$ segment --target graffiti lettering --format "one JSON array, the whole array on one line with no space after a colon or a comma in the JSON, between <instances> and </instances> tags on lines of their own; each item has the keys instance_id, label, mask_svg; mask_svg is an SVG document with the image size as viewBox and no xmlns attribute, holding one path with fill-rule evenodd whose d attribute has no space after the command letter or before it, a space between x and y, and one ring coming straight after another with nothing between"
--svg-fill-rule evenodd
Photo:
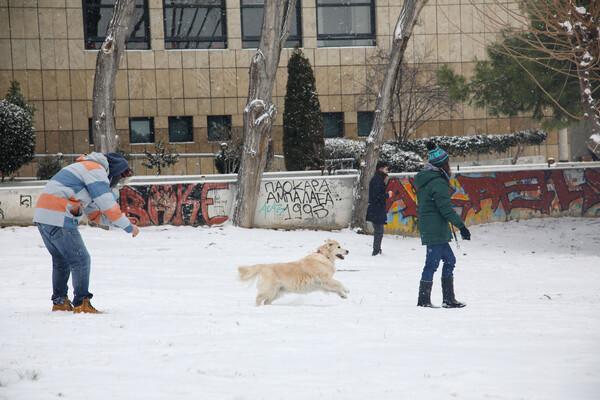
<instances>
[{"instance_id":1,"label":"graffiti lettering","mask_svg":"<svg viewBox=\"0 0 600 400\"><path fill-rule=\"evenodd\" d=\"M600 171L596 169L575 170L563 169L541 171L541 170L458 175L450 182L457 187L453 187L452 203L463 219L481 222L497 221L534 213L540 213L548 215L562 215L566 214L574 216L600 216ZM388 181L387 190L392 190L393 195L387 202L388 216L400 215L393 221L388 221L387 230L406 231L406 224L414 225L417 216L414 181L407 178L393 178Z\"/></svg>"},{"instance_id":2,"label":"graffiti lettering","mask_svg":"<svg viewBox=\"0 0 600 400\"><path fill-rule=\"evenodd\" d=\"M152 185L148 186L127 186L121 189L120 196L121 207L126 216L141 226L169 224L178 226L183 225L211 225L223 223L228 219L229 201L229 196L220 194L225 190L229 195L229 183L204 183L197 184Z\"/></svg>"},{"instance_id":3,"label":"graffiti lettering","mask_svg":"<svg viewBox=\"0 0 600 400\"><path fill-rule=\"evenodd\" d=\"M261 209L260 208L259 213L264 213L265 215L266 216L272 213L275 216L279 216L285 214L288 210L288 206L283 204L277 203L270 205L269 204L265 202Z\"/></svg>"},{"instance_id":4,"label":"graffiti lettering","mask_svg":"<svg viewBox=\"0 0 600 400\"><path fill-rule=\"evenodd\" d=\"M328 216L334 205L334 201L330 185L327 180L321 180L314 179L310 180L265 182L264 187L266 194L266 200L263 206L259 210L259 214L262 213L266 216L271 216L276 219L290 220L291 219L322 219Z\"/></svg>"},{"instance_id":5,"label":"graffiti lettering","mask_svg":"<svg viewBox=\"0 0 600 400\"><path fill-rule=\"evenodd\" d=\"M20 195L20 205L25 207L26 208L31 208L32 204L32 196L30 195Z\"/></svg>"}]
</instances>

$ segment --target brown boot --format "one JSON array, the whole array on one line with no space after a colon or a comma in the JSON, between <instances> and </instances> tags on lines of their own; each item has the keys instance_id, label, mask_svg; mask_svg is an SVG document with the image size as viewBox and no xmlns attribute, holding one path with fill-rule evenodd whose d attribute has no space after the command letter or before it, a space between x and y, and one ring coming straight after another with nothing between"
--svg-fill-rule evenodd
<instances>
[{"instance_id":1,"label":"brown boot","mask_svg":"<svg viewBox=\"0 0 600 400\"><path fill-rule=\"evenodd\" d=\"M81 304L73 308L73 312L76 313L87 313L98 314L102 314L103 312L97 310L91 305L90 300L91 299L84 299Z\"/></svg>"},{"instance_id":2,"label":"brown boot","mask_svg":"<svg viewBox=\"0 0 600 400\"><path fill-rule=\"evenodd\" d=\"M52 311L73 311L73 307L67 295L63 304L53 304Z\"/></svg>"}]
</instances>

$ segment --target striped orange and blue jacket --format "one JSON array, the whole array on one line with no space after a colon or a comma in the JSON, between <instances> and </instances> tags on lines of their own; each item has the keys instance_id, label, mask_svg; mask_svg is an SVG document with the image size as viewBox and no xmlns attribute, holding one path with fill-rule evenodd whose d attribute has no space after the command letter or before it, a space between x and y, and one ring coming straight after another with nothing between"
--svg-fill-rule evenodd
<instances>
[{"instance_id":1,"label":"striped orange and blue jacket","mask_svg":"<svg viewBox=\"0 0 600 400\"><path fill-rule=\"evenodd\" d=\"M109 163L104 155L95 151L90 154L79 157L76 162L62 169L49 180L38 200L34 214L33 222L73 229L76 229L84 214L88 216L89 220L102 225L118 227L129 233L133 232L133 226L127 217L123 214L110 189L108 177Z\"/></svg>"}]
</instances>

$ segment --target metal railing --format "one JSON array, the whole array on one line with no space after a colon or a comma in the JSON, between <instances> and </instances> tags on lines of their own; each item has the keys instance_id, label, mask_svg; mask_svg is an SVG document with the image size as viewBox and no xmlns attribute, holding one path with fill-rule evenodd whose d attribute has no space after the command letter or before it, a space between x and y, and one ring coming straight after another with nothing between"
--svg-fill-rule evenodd
<instances>
[{"instance_id":1,"label":"metal railing","mask_svg":"<svg viewBox=\"0 0 600 400\"><path fill-rule=\"evenodd\" d=\"M183 153L185 154L179 154L180 161L182 159L195 159L196 171L190 171L189 168L186 168L188 175L199 175L212 173L213 174L218 174L217 168L215 166L214 159L216 155L215 153ZM38 165L45 158L61 156L64 161L68 164L75 162L75 160L81 156L81 154L65 154L59 153L57 154L36 154L34 157ZM135 175L139 175L139 169L142 167L141 162L145 161L147 158L145 154L130 154L131 159L130 164ZM282 171L282 161L285 158L281 155L274 155L269 169L270 172ZM211 171L201 171L201 158L209 158L213 159ZM167 165L163 171L163 175L169 175L169 166ZM185 164L189 167L189 162ZM156 170L148 169L150 171L154 171ZM171 165L171 170L174 168Z\"/></svg>"}]
</instances>

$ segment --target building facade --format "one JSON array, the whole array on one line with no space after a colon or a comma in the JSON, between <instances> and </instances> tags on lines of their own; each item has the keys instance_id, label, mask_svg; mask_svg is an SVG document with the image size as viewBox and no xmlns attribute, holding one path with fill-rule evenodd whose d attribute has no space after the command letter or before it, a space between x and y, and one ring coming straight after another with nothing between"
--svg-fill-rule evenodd
<instances>
[{"instance_id":1,"label":"building facade","mask_svg":"<svg viewBox=\"0 0 600 400\"><path fill-rule=\"evenodd\" d=\"M248 93L248 69L260 36L263 2L259 0L136 0L136 13L127 49L123 54L115 86L115 123L121 147L132 154L154 149L153 143L160 141L176 147L180 153L217 153L221 143L241 134ZM27 100L37 107L35 122L38 154L79 154L94 150L91 141L92 93L97 53L112 15L113 0L0 0L0 97L6 93L12 80L17 80ZM282 154L282 127L288 60L294 45L298 44L313 66L327 137L363 138L368 134L375 99L364 101L365 86L373 58L380 49L389 49L403 0L299 0L289 40L282 54L273 97L278 113L272 133L275 154ZM436 0L425 5L405 54L408 63L421 58L434 65L448 64L459 73L469 75L475 58L485 60L485 45L496 35L471 0ZM501 134L538 127L529 117L498 118L464 104L458 111L427 122L415 132L413 137L448 135ZM169 172L177 174L214 173L214 164L211 158L201 158L199 166L196 159L183 159ZM527 147L523 155L558 156L557 132L550 132L544 145ZM392 138L392 130L388 127L385 138ZM138 174L153 173L140 168ZM30 176L31 172L25 169L20 174Z\"/></svg>"}]
</instances>

